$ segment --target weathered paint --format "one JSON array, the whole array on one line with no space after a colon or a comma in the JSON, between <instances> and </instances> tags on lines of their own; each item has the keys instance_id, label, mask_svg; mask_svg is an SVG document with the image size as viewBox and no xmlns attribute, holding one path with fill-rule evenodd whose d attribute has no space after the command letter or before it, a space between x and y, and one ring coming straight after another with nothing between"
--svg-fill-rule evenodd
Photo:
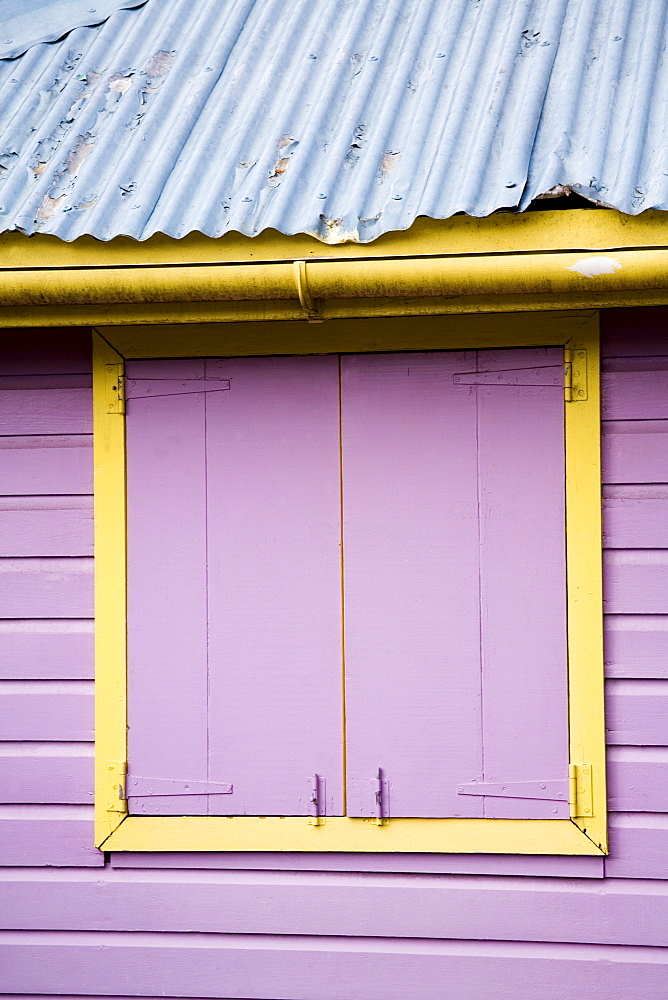
<instances>
[{"instance_id":1,"label":"weathered paint","mask_svg":"<svg viewBox=\"0 0 668 1000\"><path fill-rule=\"evenodd\" d=\"M19 618L0 621L1 677L34 684L35 729L27 740L2 745L3 766L13 778L0 811L3 862L0 883L3 958L0 988L8 993L102 997L182 996L253 997L269 1000L381 996L393 1000L415 995L442 1000L445 982L451 994L483 1000L492 995L511 1000L574 1000L585 993L594 1000L646 1000L668 993L665 958L668 888L668 803L665 796L666 746L647 746L654 734L668 733L668 717L653 722L633 709L648 679L661 707L668 648L668 606L657 613L651 589L644 603L622 591L618 608L606 618L607 674L631 684L609 689L632 744L609 749L611 854L605 859L421 855L124 854L114 856L110 866L92 846L91 771L63 772L62 761L90 761L88 742L55 741L38 731L49 718L38 710L45 680L72 681L91 677L89 618ZM617 420L634 421L637 432L662 420L660 403L668 404L666 392L638 393L619 373L654 375L668 359L666 312L627 311L603 316L604 382L607 386L604 430ZM640 460L626 466L637 478L620 480L615 453L605 452L604 522L606 550L651 552L665 545L663 506L668 502L668 482L648 481ZM58 371L75 351L72 335L57 334L62 353L49 361L37 338L24 333L6 346L7 362L21 373ZM90 546L90 521L76 535L64 533L58 551L38 551L43 532L37 519L29 559L81 557L82 542ZM35 506L40 515L61 500L45 491ZM64 494L80 494L74 469L69 490L65 471L61 478ZM615 556L611 565L633 568L634 562ZM23 547L30 536L28 527L20 533ZM32 494L18 491L27 505ZM49 763L35 771L35 759Z\"/></svg>"},{"instance_id":2,"label":"weathered paint","mask_svg":"<svg viewBox=\"0 0 668 1000\"><path fill-rule=\"evenodd\" d=\"M612 206L629 215L668 206L668 182L663 168L663 106L667 84L665 8L662 0L484 0L388 0L292 1L288 13L282 0L152 0L133 10L118 10L96 27L83 26L102 19L83 3L61 0L56 18L65 37L0 62L2 226L74 239L87 232L105 241L124 233L143 240L160 231L179 238L196 229L215 237L234 230L253 236L270 227L286 234L309 232L328 244L350 239L364 244L391 230L406 231L419 216L488 215L501 208L523 210L536 198L578 193L598 205ZM49 11L31 38L60 38L51 29ZM0 55L15 55L24 48L0 36ZM131 5L98 0L103 11Z\"/></svg>"}]
</instances>

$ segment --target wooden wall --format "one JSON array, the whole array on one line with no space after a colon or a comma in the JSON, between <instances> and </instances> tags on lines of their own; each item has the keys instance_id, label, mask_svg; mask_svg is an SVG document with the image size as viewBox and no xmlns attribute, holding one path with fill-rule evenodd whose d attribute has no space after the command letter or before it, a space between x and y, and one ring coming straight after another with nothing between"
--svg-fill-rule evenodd
<instances>
[{"instance_id":1,"label":"wooden wall","mask_svg":"<svg viewBox=\"0 0 668 1000\"><path fill-rule=\"evenodd\" d=\"M653 1000L668 995L668 663L668 310L621 310L603 314L604 352L605 588L611 850L609 858L534 858L483 856L117 855L107 859L92 847L92 540L89 337L85 331L5 333L0 352L0 680L0 908L0 993L77 997L211 997L266 1000L443 1000L580 1000Z\"/></svg>"}]
</instances>

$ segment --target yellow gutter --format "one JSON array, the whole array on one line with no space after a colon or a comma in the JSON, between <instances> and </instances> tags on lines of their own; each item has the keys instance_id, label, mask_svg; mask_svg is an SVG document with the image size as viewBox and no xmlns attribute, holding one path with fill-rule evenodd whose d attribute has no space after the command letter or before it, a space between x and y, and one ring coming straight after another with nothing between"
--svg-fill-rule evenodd
<instances>
[{"instance_id":1,"label":"yellow gutter","mask_svg":"<svg viewBox=\"0 0 668 1000\"><path fill-rule=\"evenodd\" d=\"M402 315L581 308L668 303L668 250L663 248L589 252L577 251L425 257L322 260L112 267L34 268L0 271L0 303L4 326L22 325L21 316L35 323L60 325L59 316L66 322L113 324L169 321L170 315L180 322L336 318L348 316Z\"/></svg>"}]
</instances>

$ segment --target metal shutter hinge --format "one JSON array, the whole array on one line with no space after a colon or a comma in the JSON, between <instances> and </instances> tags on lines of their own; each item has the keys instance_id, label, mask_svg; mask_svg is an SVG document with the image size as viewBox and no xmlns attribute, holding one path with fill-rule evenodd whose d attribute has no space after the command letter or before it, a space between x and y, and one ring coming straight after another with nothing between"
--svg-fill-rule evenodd
<instances>
[{"instance_id":1,"label":"metal shutter hinge","mask_svg":"<svg viewBox=\"0 0 668 1000\"><path fill-rule=\"evenodd\" d=\"M127 778L127 798L148 798L162 796L210 795L233 794L233 785L210 781L178 779L152 778L130 774Z\"/></svg>"},{"instance_id":2,"label":"metal shutter hinge","mask_svg":"<svg viewBox=\"0 0 668 1000\"><path fill-rule=\"evenodd\" d=\"M572 817L591 818L594 814L593 809L592 764L569 764L569 801Z\"/></svg>"},{"instance_id":3,"label":"metal shutter hinge","mask_svg":"<svg viewBox=\"0 0 668 1000\"><path fill-rule=\"evenodd\" d=\"M127 761L107 761L107 771L111 779L111 792L109 800L106 807L108 812L123 813L127 813L126 787Z\"/></svg>"},{"instance_id":4,"label":"metal shutter hinge","mask_svg":"<svg viewBox=\"0 0 668 1000\"><path fill-rule=\"evenodd\" d=\"M567 801L569 797L569 779L541 779L537 780L504 782L488 782L482 781L466 783L458 786L458 794L502 798L511 798L528 799L540 801Z\"/></svg>"},{"instance_id":5,"label":"metal shutter hinge","mask_svg":"<svg viewBox=\"0 0 668 1000\"><path fill-rule=\"evenodd\" d=\"M105 365L105 406L107 414L125 414L124 378L124 366L122 363Z\"/></svg>"},{"instance_id":6,"label":"metal shutter hinge","mask_svg":"<svg viewBox=\"0 0 668 1000\"><path fill-rule=\"evenodd\" d=\"M566 348L564 352L564 389L566 402L584 401L588 398L587 379L587 353L585 349L572 349Z\"/></svg>"}]
</instances>

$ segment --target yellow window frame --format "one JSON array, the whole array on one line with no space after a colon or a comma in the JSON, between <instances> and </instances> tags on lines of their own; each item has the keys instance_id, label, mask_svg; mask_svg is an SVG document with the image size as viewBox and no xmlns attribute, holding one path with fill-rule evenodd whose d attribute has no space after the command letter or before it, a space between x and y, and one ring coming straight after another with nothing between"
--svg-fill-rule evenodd
<instances>
[{"instance_id":1,"label":"yellow window frame","mask_svg":"<svg viewBox=\"0 0 668 1000\"><path fill-rule=\"evenodd\" d=\"M351 308L351 318L318 323L292 321L105 327L94 332L93 364L95 468L96 636L96 775L95 844L107 851L252 851L421 852L598 855L607 853L603 676L600 475L599 333L597 312L514 313L358 319ZM369 819L330 817L314 826L304 817L129 816L124 795L125 762L127 758L125 420L109 393L109 375L122 374L125 359L493 348L562 345L576 359L586 352L586 395L565 404L569 715L571 819L556 820L474 819L393 819L380 825Z\"/></svg>"}]
</instances>

